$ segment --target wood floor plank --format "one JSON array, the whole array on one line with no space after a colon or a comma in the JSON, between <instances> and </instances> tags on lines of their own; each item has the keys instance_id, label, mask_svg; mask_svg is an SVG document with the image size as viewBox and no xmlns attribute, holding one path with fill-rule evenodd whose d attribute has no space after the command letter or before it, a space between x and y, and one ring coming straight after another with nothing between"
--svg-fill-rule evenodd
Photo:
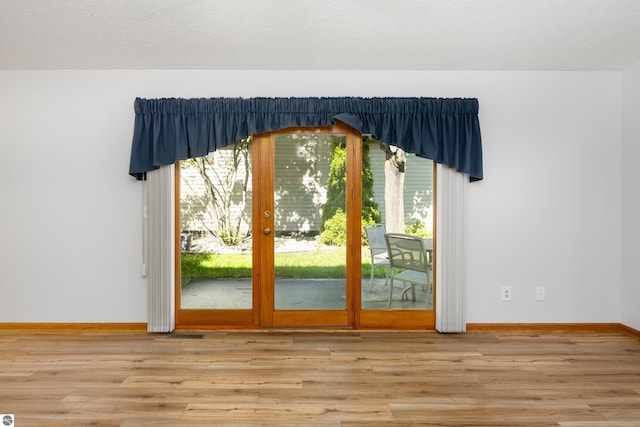
<instances>
[{"instance_id":1,"label":"wood floor plank","mask_svg":"<svg viewBox=\"0 0 640 427\"><path fill-rule=\"evenodd\" d=\"M119 425L131 426L222 425L263 426L485 426L532 426L547 427L640 426L640 340L619 332L558 331L536 332L477 332L455 335L390 332L286 332L224 331L204 332L201 339L136 332L20 332L0 331L0 413L14 413L18 426Z\"/></svg>"},{"instance_id":2,"label":"wood floor plank","mask_svg":"<svg viewBox=\"0 0 640 427\"><path fill-rule=\"evenodd\" d=\"M385 405L361 403L360 404L340 403L333 402L329 399L325 399L325 403L303 403L291 402L247 404L194 404L188 406L182 420L210 420L213 424L219 420L223 422L227 420L257 420L309 422L318 421L322 422L331 421L346 421L350 420L383 422L392 420L391 411Z\"/></svg>"}]
</instances>

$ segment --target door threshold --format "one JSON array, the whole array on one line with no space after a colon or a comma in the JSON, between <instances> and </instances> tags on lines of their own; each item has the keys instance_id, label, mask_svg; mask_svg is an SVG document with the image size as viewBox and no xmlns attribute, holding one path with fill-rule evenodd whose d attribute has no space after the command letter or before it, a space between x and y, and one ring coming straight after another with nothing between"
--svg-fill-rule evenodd
<instances>
[{"instance_id":1,"label":"door threshold","mask_svg":"<svg viewBox=\"0 0 640 427\"><path fill-rule=\"evenodd\" d=\"M285 325L281 326L261 326L260 329L272 329L277 330L290 329L298 331L307 329L314 330L325 330L329 331L336 330L350 330L350 331L354 330L353 326L335 326L325 325L321 326L315 325L306 325L298 326Z\"/></svg>"}]
</instances>

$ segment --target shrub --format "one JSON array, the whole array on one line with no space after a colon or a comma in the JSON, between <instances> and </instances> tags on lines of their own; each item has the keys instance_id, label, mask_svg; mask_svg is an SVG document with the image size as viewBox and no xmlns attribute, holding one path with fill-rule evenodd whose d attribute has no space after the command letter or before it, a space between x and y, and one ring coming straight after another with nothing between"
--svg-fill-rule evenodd
<instances>
[{"instance_id":1,"label":"shrub","mask_svg":"<svg viewBox=\"0 0 640 427\"><path fill-rule=\"evenodd\" d=\"M416 220L412 223L405 225L405 233L422 237L432 237L432 232L427 231L423 223L418 220Z\"/></svg>"},{"instance_id":2,"label":"shrub","mask_svg":"<svg viewBox=\"0 0 640 427\"><path fill-rule=\"evenodd\" d=\"M346 245L346 215L342 209L338 208L335 212L335 214L324 223L324 229L320 235L320 242L327 245L338 246Z\"/></svg>"}]
</instances>

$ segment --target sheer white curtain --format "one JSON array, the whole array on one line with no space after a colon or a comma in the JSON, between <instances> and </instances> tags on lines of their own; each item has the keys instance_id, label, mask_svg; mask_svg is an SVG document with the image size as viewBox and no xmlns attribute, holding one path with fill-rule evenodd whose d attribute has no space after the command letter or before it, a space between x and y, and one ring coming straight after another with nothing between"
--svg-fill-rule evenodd
<instances>
[{"instance_id":1,"label":"sheer white curtain","mask_svg":"<svg viewBox=\"0 0 640 427\"><path fill-rule=\"evenodd\" d=\"M171 332L175 329L175 312L174 307L175 299L174 248L175 210L174 165L160 167L147 173L147 180L142 183L146 187L143 191L143 212L144 234L146 238L144 244L144 252L147 258L144 262L148 271L148 332L164 333Z\"/></svg>"},{"instance_id":2,"label":"sheer white curtain","mask_svg":"<svg viewBox=\"0 0 640 427\"><path fill-rule=\"evenodd\" d=\"M468 176L446 166L438 164L436 178L437 183L436 230L436 281L437 285L436 300L436 330L443 333L457 333L466 331L464 291L464 261L465 189L468 180Z\"/></svg>"}]
</instances>

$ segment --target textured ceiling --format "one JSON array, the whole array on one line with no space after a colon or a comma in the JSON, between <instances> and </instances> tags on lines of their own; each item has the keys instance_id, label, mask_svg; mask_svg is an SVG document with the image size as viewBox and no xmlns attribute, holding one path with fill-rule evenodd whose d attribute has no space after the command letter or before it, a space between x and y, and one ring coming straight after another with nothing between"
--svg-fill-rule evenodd
<instances>
[{"instance_id":1,"label":"textured ceiling","mask_svg":"<svg viewBox=\"0 0 640 427\"><path fill-rule=\"evenodd\" d=\"M487 70L621 70L640 59L640 1L632 0L103 0L0 0L0 69L324 69Z\"/></svg>"}]
</instances>

